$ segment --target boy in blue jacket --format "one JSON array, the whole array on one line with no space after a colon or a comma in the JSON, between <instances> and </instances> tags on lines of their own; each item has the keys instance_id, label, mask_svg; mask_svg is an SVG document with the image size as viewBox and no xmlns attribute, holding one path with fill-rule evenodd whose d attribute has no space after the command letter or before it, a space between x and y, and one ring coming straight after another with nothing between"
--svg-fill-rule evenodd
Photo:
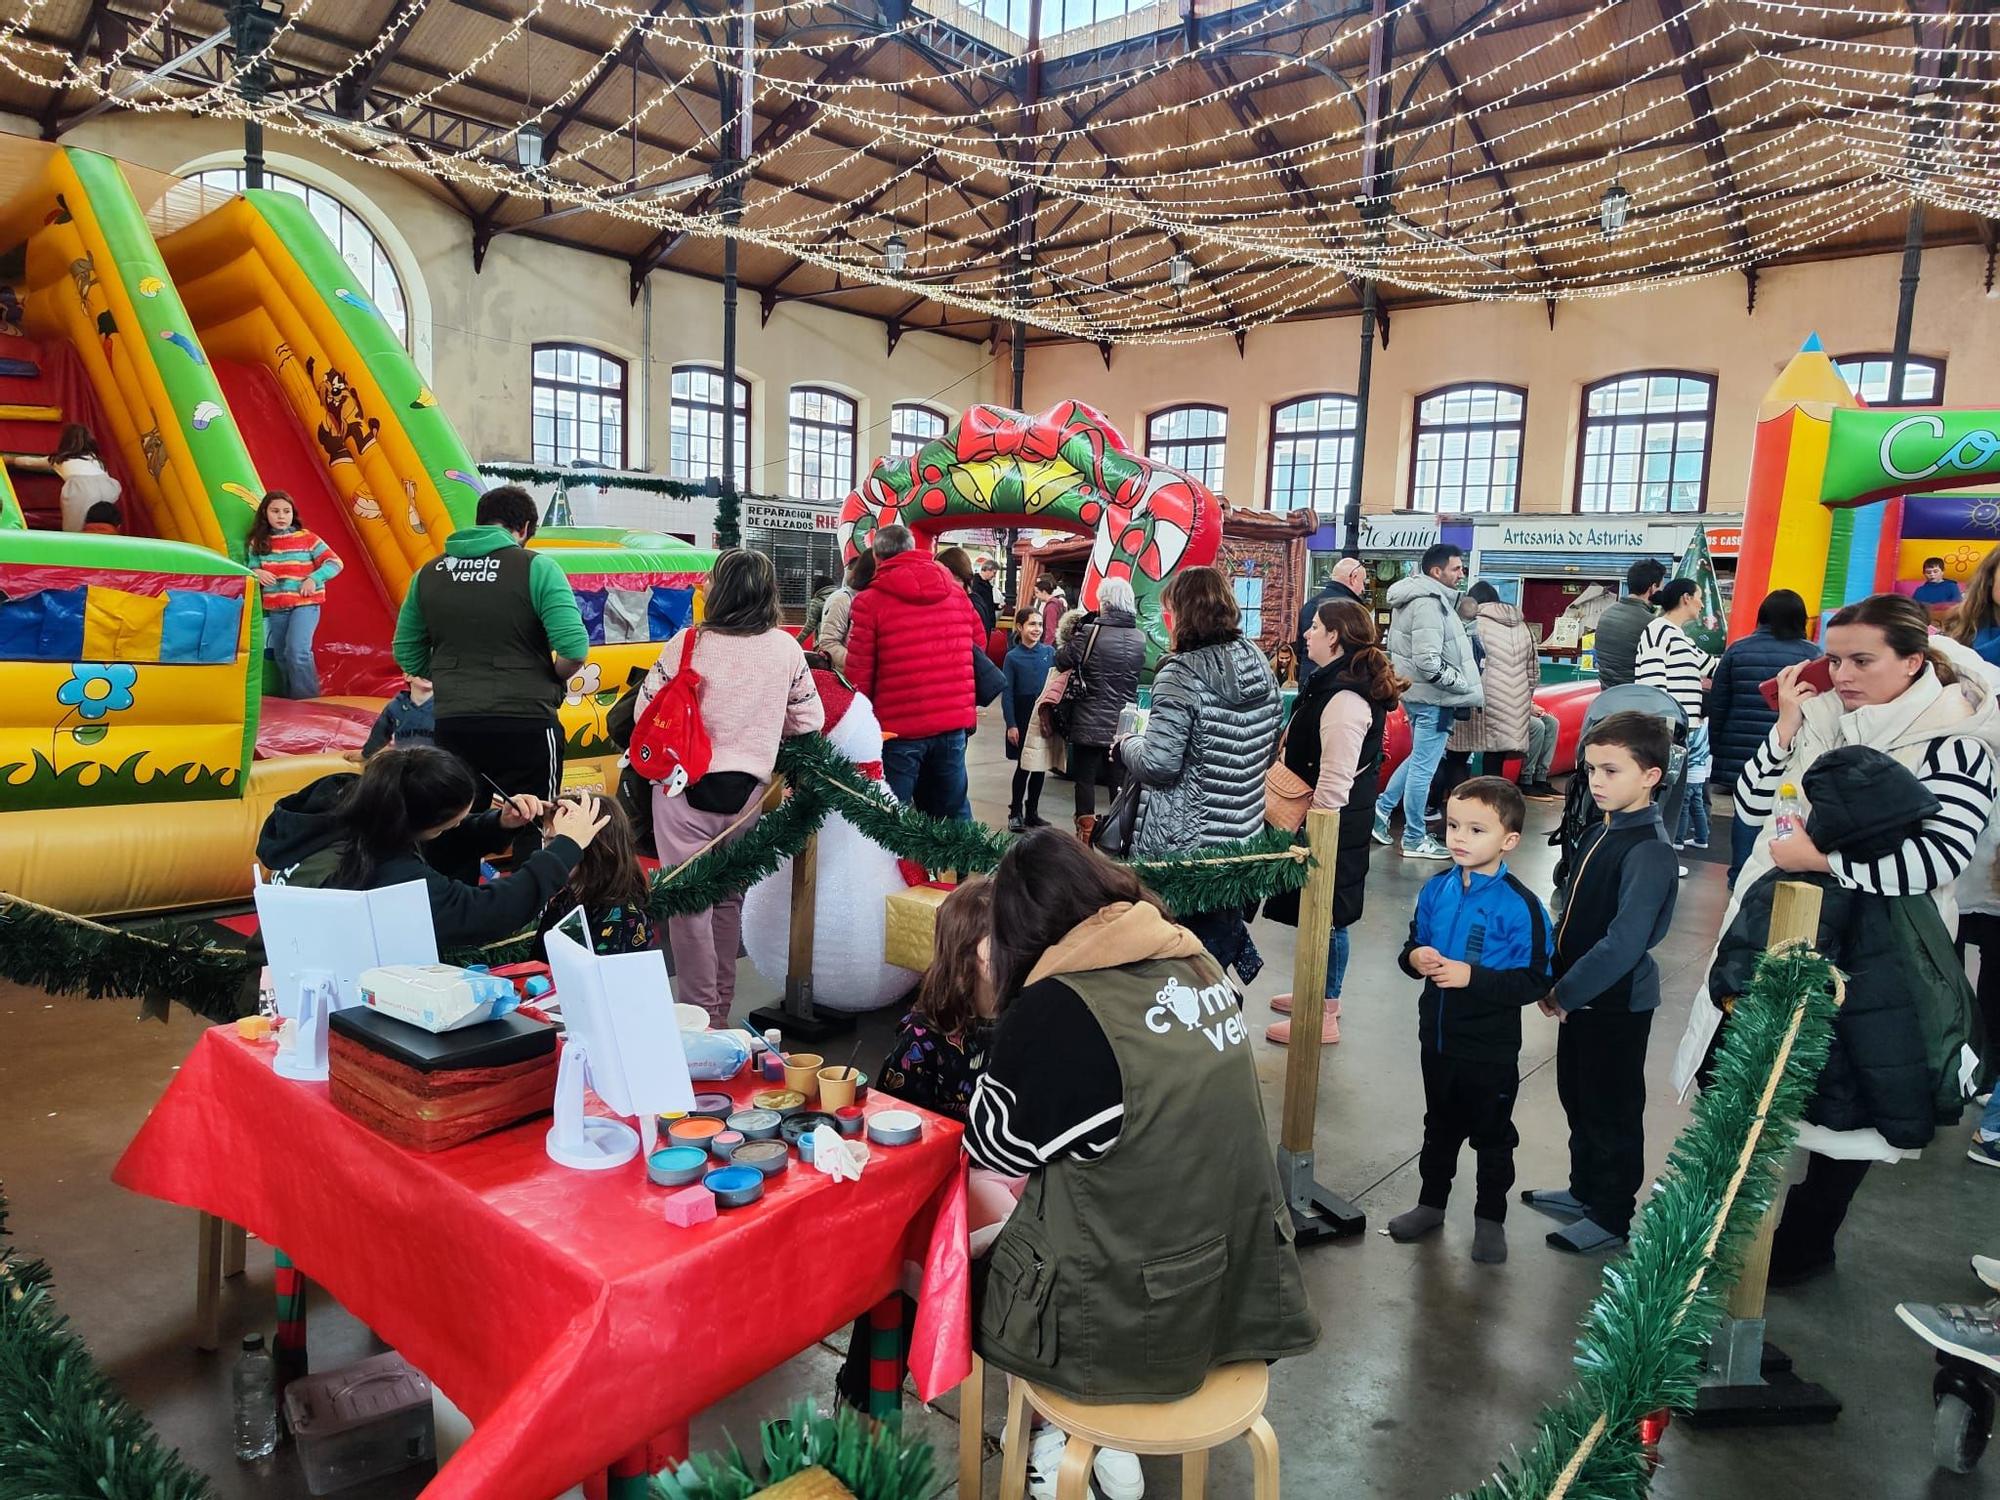
<instances>
[{"instance_id":1,"label":"boy in blue jacket","mask_svg":"<svg viewBox=\"0 0 2000 1500\"><path fill-rule=\"evenodd\" d=\"M1469 1139L1477 1158L1473 1260L1498 1264L1507 1258L1504 1223L1518 1137L1511 1118L1518 1087L1522 1010L1550 992L1551 925L1542 901L1506 869L1505 856L1520 843L1526 803L1514 783L1487 775L1466 781L1452 792L1446 809L1446 840L1454 866L1429 879L1420 891L1401 962L1405 972L1424 981L1419 1003L1421 1061L1426 1100L1418 1205L1389 1221L1389 1234L1400 1243L1416 1240L1442 1226L1460 1149Z\"/></svg>"}]
</instances>

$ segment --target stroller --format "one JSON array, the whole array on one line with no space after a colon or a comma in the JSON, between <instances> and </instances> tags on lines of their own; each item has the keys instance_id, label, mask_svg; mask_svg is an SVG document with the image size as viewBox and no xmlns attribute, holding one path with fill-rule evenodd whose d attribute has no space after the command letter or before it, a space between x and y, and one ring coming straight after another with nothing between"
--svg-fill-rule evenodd
<instances>
[{"instance_id":1,"label":"stroller","mask_svg":"<svg viewBox=\"0 0 2000 1500\"><path fill-rule=\"evenodd\" d=\"M1602 690L1586 712L1582 724L1583 735L1609 714L1632 710L1666 719L1672 728L1673 746L1670 762L1655 798L1670 836L1677 825L1688 787L1688 723L1685 711L1664 689L1629 683ZM1570 861L1584 833L1599 817L1583 771L1580 750L1577 772L1569 782L1560 823L1548 839L1551 846L1561 849L1554 876L1558 898L1566 886Z\"/></svg>"}]
</instances>

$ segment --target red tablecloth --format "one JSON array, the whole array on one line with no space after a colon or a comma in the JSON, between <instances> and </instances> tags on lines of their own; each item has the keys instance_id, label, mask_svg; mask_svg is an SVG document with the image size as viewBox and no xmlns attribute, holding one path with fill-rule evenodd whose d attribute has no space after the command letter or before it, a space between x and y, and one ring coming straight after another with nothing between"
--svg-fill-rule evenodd
<instances>
[{"instance_id":1,"label":"red tablecloth","mask_svg":"<svg viewBox=\"0 0 2000 1500\"><path fill-rule=\"evenodd\" d=\"M923 1141L905 1148L876 1148L860 1182L839 1184L795 1161L756 1204L689 1231L666 1225L641 1161L598 1174L560 1168L544 1152L547 1117L433 1156L400 1149L333 1108L325 1085L285 1081L270 1071L271 1044L249 1044L223 1026L205 1034L118 1164L113 1180L140 1193L208 1211L282 1247L301 1270L436 1381L477 1427L425 1496L544 1500L607 1466L855 1318L898 1286L905 1258L926 1264L928 1280L963 1274L961 1128L927 1115ZM969 1368L970 1332L961 1316L942 1332L945 1362ZM747 1073L728 1089L742 1098L761 1086Z\"/></svg>"}]
</instances>

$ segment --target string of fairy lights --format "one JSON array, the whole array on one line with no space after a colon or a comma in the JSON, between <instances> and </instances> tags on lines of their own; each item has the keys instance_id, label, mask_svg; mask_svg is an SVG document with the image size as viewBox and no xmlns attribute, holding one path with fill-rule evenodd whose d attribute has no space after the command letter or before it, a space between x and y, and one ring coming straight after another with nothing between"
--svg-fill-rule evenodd
<instances>
[{"instance_id":1,"label":"string of fairy lights","mask_svg":"<svg viewBox=\"0 0 2000 1500\"><path fill-rule=\"evenodd\" d=\"M413 6L327 64L348 0L284 0L264 52L298 73L261 92L159 68L162 59L212 31L217 5L163 0L140 14L130 0L110 49L79 55L64 41L58 0L20 0L0 22L0 75L70 104L263 122L341 155L548 213L581 210L645 229L649 238L729 235L857 284L901 288L950 314L1022 321L1093 342L1176 343L1247 329L1346 299L1366 280L1439 296L1482 300L1591 298L1746 268L1862 234L1916 200L1947 211L2000 219L2000 53L1989 32L2000 11L1960 11L1920 24L1906 11L1797 1L1503 0L1478 15L1464 0L1407 0L1387 18L1323 15L1307 0L1219 14L1188 42L1163 4L1157 45L1112 52L1105 67L1063 64L1094 38L1073 32L1044 44L1039 97L1021 90L1027 48L940 47L942 19L915 7L866 31L824 0L756 0L757 43L748 61L721 16L614 0L520 0L506 9ZM1367 60L1378 29L1395 22L1376 131L1393 165L1383 191L1371 196ZM486 123L457 144L411 147L405 124L430 108ZM759 146L739 160L725 101L741 89L750 99ZM378 91L366 118L341 118L330 103L350 80ZM1032 204L1038 240L1023 254L1018 222ZM448 46L422 18L453 17Z\"/></svg>"}]
</instances>

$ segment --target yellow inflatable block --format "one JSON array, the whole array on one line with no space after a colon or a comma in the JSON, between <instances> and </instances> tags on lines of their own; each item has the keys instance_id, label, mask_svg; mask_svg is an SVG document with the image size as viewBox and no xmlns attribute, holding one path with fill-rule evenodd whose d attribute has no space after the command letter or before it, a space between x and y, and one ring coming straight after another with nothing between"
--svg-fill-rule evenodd
<instances>
[{"instance_id":1,"label":"yellow inflatable block","mask_svg":"<svg viewBox=\"0 0 2000 1500\"><path fill-rule=\"evenodd\" d=\"M83 659L96 662L153 662L159 659L167 598L165 594L144 595L93 584L86 592L85 623Z\"/></svg>"},{"instance_id":2,"label":"yellow inflatable block","mask_svg":"<svg viewBox=\"0 0 2000 1500\"><path fill-rule=\"evenodd\" d=\"M245 709L245 657L232 662L209 665L56 663L11 662L4 665L5 692L0 692L0 727L39 729L45 746L52 725L61 721L66 729L98 724L114 732L140 726L230 725L240 738Z\"/></svg>"}]
</instances>

